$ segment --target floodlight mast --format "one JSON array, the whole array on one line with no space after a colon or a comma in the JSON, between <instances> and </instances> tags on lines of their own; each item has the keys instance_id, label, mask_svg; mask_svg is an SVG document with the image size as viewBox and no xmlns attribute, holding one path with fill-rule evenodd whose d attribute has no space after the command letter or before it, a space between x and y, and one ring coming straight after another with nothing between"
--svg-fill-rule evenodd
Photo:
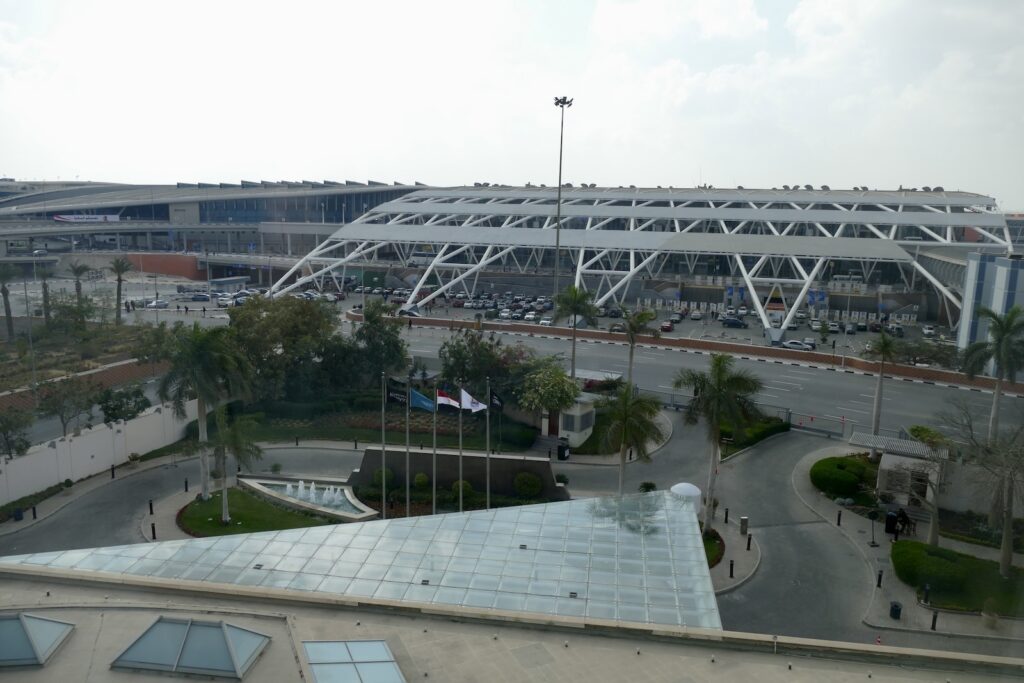
<instances>
[{"instance_id":1,"label":"floodlight mast","mask_svg":"<svg viewBox=\"0 0 1024 683\"><path fill-rule=\"evenodd\" d=\"M560 129L559 162L556 209L556 223L555 227L556 233L554 280L553 299L559 295L560 256L560 234L562 183L563 144L564 136L564 113L566 108L572 106L574 100L566 96L554 97L554 103L560 110Z\"/></svg>"}]
</instances>

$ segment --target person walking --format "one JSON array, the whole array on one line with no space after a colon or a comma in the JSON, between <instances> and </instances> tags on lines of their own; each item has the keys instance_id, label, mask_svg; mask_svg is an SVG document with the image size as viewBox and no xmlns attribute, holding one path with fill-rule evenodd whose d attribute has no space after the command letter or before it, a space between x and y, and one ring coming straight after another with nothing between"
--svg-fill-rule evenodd
<instances>
[{"instance_id":1,"label":"person walking","mask_svg":"<svg viewBox=\"0 0 1024 683\"><path fill-rule=\"evenodd\" d=\"M202 308L202 317L206 318L206 309L204 305Z\"/></svg>"},{"instance_id":2,"label":"person walking","mask_svg":"<svg viewBox=\"0 0 1024 683\"><path fill-rule=\"evenodd\" d=\"M184 307L184 312L186 316L189 314L189 308L186 304Z\"/></svg>"}]
</instances>

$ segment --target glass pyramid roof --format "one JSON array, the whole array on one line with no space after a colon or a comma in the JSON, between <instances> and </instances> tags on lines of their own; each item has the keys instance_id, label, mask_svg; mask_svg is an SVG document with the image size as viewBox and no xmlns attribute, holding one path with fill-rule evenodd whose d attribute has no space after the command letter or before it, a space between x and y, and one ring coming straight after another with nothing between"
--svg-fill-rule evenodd
<instances>
[{"instance_id":1,"label":"glass pyramid roof","mask_svg":"<svg viewBox=\"0 0 1024 683\"><path fill-rule=\"evenodd\" d=\"M237 678L243 677L270 640L268 636L223 622L210 622L160 617L111 664L114 669L147 670Z\"/></svg>"},{"instance_id":2,"label":"glass pyramid roof","mask_svg":"<svg viewBox=\"0 0 1024 683\"><path fill-rule=\"evenodd\" d=\"M0 615L0 667L37 666L44 665L49 658L70 634L74 627L73 624L23 613Z\"/></svg>"},{"instance_id":3,"label":"glass pyramid roof","mask_svg":"<svg viewBox=\"0 0 1024 683\"><path fill-rule=\"evenodd\" d=\"M595 498L443 515L364 522L290 530L82 550L61 551L0 558L0 564L56 568L273 588L471 608L475 611L498 610L720 629L721 625L693 500L658 491L615 498Z\"/></svg>"}]
</instances>

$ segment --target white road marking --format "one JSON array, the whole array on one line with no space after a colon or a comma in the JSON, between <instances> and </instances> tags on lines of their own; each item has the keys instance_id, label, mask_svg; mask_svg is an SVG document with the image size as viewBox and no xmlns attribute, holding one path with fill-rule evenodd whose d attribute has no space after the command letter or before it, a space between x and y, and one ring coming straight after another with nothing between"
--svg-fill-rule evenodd
<instances>
[{"instance_id":1,"label":"white road marking","mask_svg":"<svg viewBox=\"0 0 1024 683\"><path fill-rule=\"evenodd\" d=\"M785 384L793 386L802 387L801 383L788 382L780 380L773 380L777 383L781 384Z\"/></svg>"},{"instance_id":2,"label":"white road marking","mask_svg":"<svg viewBox=\"0 0 1024 683\"><path fill-rule=\"evenodd\" d=\"M863 414L867 415L871 413L868 411L856 409L850 407L842 406L837 406L842 410L847 412L851 412Z\"/></svg>"},{"instance_id":3,"label":"white road marking","mask_svg":"<svg viewBox=\"0 0 1024 683\"><path fill-rule=\"evenodd\" d=\"M787 392L791 392L793 390L791 389L783 388L770 385L764 385L765 387L766 388L779 391Z\"/></svg>"},{"instance_id":4,"label":"white road marking","mask_svg":"<svg viewBox=\"0 0 1024 683\"><path fill-rule=\"evenodd\" d=\"M874 399L874 395L864 394L860 394L860 396L868 398ZM883 400L886 401L892 400L890 398L886 397L883 396Z\"/></svg>"},{"instance_id":5,"label":"white road marking","mask_svg":"<svg viewBox=\"0 0 1024 683\"><path fill-rule=\"evenodd\" d=\"M779 398L779 396L765 393L759 394L764 397Z\"/></svg>"}]
</instances>

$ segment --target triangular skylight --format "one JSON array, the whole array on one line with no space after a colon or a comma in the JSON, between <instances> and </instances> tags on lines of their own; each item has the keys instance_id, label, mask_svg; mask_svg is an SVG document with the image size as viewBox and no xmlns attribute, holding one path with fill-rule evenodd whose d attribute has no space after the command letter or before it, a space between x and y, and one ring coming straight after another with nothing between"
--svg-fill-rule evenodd
<instances>
[{"instance_id":1,"label":"triangular skylight","mask_svg":"<svg viewBox=\"0 0 1024 683\"><path fill-rule=\"evenodd\" d=\"M223 622L211 622L161 617L110 664L114 669L145 670L224 677L241 679L271 639L267 636Z\"/></svg>"},{"instance_id":2,"label":"triangular skylight","mask_svg":"<svg viewBox=\"0 0 1024 683\"><path fill-rule=\"evenodd\" d=\"M499 610L721 629L693 501L662 491L611 498L583 499L527 506L209 538L0 558L0 570L6 565L55 568L273 588L471 608L475 611Z\"/></svg>"},{"instance_id":3,"label":"triangular skylight","mask_svg":"<svg viewBox=\"0 0 1024 683\"><path fill-rule=\"evenodd\" d=\"M22 613L0 615L0 667L37 666L44 665L49 658L72 632L74 624Z\"/></svg>"}]
</instances>

